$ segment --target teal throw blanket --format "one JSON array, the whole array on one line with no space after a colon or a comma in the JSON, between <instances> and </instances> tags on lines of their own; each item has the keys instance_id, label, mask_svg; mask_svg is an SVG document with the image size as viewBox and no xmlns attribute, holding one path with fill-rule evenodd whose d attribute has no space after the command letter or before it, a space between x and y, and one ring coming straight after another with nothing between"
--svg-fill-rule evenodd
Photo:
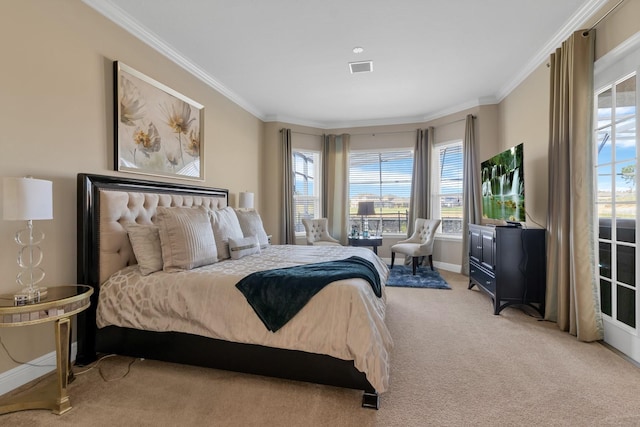
<instances>
[{"instance_id":1,"label":"teal throw blanket","mask_svg":"<svg viewBox=\"0 0 640 427\"><path fill-rule=\"evenodd\" d=\"M261 320L270 331L275 332L283 326L301 310L312 297L330 283L339 280L351 278L361 278L368 281L377 297L381 297L381 284L379 275L373 263L360 257L354 256L345 259L263 271L250 274L239 281L236 286L245 296L247 300Z\"/></svg>"}]
</instances>

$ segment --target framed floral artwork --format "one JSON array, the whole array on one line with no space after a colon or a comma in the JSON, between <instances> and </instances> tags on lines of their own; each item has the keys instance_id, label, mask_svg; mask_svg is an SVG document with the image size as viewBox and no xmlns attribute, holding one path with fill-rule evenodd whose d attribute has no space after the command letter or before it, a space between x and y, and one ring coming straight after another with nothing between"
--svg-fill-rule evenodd
<instances>
[{"instance_id":1,"label":"framed floral artwork","mask_svg":"<svg viewBox=\"0 0 640 427\"><path fill-rule=\"evenodd\" d=\"M115 141L114 164L115 170L145 174L197 180L204 180L203 155L204 107L198 103L145 75L118 61L114 61L115 91Z\"/></svg>"}]
</instances>

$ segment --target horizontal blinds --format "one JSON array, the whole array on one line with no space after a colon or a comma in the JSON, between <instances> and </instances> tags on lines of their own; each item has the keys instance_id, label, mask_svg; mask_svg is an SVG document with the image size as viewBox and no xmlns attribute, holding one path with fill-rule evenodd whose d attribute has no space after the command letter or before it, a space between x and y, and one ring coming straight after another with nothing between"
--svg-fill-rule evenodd
<instances>
[{"instance_id":1,"label":"horizontal blinds","mask_svg":"<svg viewBox=\"0 0 640 427\"><path fill-rule=\"evenodd\" d=\"M438 153L440 161L439 162L440 169L439 173L440 179L440 186L439 193L443 195L450 194L462 194L463 178L463 161L462 144L458 143L457 144L444 146L439 148Z\"/></svg>"},{"instance_id":2,"label":"horizontal blinds","mask_svg":"<svg viewBox=\"0 0 640 427\"><path fill-rule=\"evenodd\" d=\"M432 205L433 215L441 219L442 221L440 229L442 233L452 235L461 235L462 231L462 221L463 217L462 208L463 182L463 160L462 141L454 143L438 146L434 149L437 161L435 162L436 166L431 175L436 181L433 186L435 190L434 196L436 201L436 205Z\"/></svg>"},{"instance_id":3,"label":"horizontal blinds","mask_svg":"<svg viewBox=\"0 0 640 427\"><path fill-rule=\"evenodd\" d=\"M411 190L413 167L413 151L409 149L392 151L359 151L350 153L350 167L349 186L351 223L352 232L368 228L370 233L377 234L395 233L402 234L406 233ZM358 206L360 201L373 201L376 214L369 217L367 223L357 216Z\"/></svg>"},{"instance_id":4,"label":"horizontal blinds","mask_svg":"<svg viewBox=\"0 0 640 427\"><path fill-rule=\"evenodd\" d=\"M352 200L381 200L391 198L409 198L411 193L411 184L413 165L413 153L410 149L401 151L353 152L350 155L349 188L349 195Z\"/></svg>"}]
</instances>

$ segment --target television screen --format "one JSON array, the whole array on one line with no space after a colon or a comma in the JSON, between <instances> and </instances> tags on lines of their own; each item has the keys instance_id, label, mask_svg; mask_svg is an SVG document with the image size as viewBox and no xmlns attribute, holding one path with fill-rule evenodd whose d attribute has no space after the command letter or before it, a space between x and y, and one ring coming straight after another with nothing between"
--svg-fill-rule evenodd
<instances>
[{"instance_id":1,"label":"television screen","mask_svg":"<svg viewBox=\"0 0 640 427\"><path fill-rule=\"evenodd\" d=\"M523 142L481 163L483 217L496 220L503 220L509 222L525 222L525 194L523 159Z\"/></svg>"}]
</instances>

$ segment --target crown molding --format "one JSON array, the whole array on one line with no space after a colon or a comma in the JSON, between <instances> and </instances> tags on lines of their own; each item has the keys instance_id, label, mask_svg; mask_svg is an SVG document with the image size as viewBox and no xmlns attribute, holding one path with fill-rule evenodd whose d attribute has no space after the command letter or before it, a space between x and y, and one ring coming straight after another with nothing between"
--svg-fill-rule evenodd
<instances>
[{"instance_id":1,"label":"crown molding","mask_svg":"<svg viewBox=\"0 0 640 427\"><path fill-rule=\"evenodd\" d=\"M575 31L579 29L597 12L609 1L607 0L589 0L575 13L568 20L557 32L553 38L537 53L517 75L496 93L496 99L500 102L507 96L544 62L548 60L550 54L565 40Z\"/></svg>"},{"instance_id":2,"label":"crown molding","mask_svg":"<svg viewBox=\"0 0 640 427\"><path fill-rule=\"evenodd\" d=\"M623 59L631 52L639 48L640 48L640 31L624 41L597 60L594 64L594 74L598 74L603 70Z\"/></svg>"},{"instance_id":3,"label":"crown molding","mask_svg":"<svg viewBox=\"0 0 640 427\"><path fill-rule=\"evenodd\" d=\"M387 118L345 122L346 121L332 121L322 122L275 114L266 114L252 104L229 89L209 74L182 55L149 30L133 19L110 0L81 0L86 4L193 75L200 80L263 122L280 122L323 129L336 129L354 127L406 124L427 122L482 105L498 104L528 77L535 69L548 59L550 53L597 12L609 0L589 0L574 14L556 34L527 64L517 75L494 95L482 97L477 100L453 106L435 113L422 116Z\"/></svg>"},{"instance_id":4,"label":"crown molding","mask_svg":"<svg viewBox=\"0 0 640 427\"><path fill-rule=\"evenodd\" d=\"M397 117L382 119L363 120L357 121L329 121L323 122L303 120L297 117L274 115L267 116L265 122L280 122L295 125L311 127L323 130L349 128L393 125L414 124L422 124L455 114L466 110L484 105L493 105L498 103L497 99L493 96L484 96L477 100L455 105L436 113L419 116L413 116Z\"/></svg>"},{"instance_id":5,"label":"crown molding","mask_svg":"<svg viewBox=\"0 0 640 427\"><path fill-rule=\"evenodd\" d=\"M133 19L120 8L109 0L81 0L86 4L122 28L163 55L230 100L256 117L264 121L264 113L249 102L236 94L181 54L149 30Z\"/></svg>"}]
</instances>

